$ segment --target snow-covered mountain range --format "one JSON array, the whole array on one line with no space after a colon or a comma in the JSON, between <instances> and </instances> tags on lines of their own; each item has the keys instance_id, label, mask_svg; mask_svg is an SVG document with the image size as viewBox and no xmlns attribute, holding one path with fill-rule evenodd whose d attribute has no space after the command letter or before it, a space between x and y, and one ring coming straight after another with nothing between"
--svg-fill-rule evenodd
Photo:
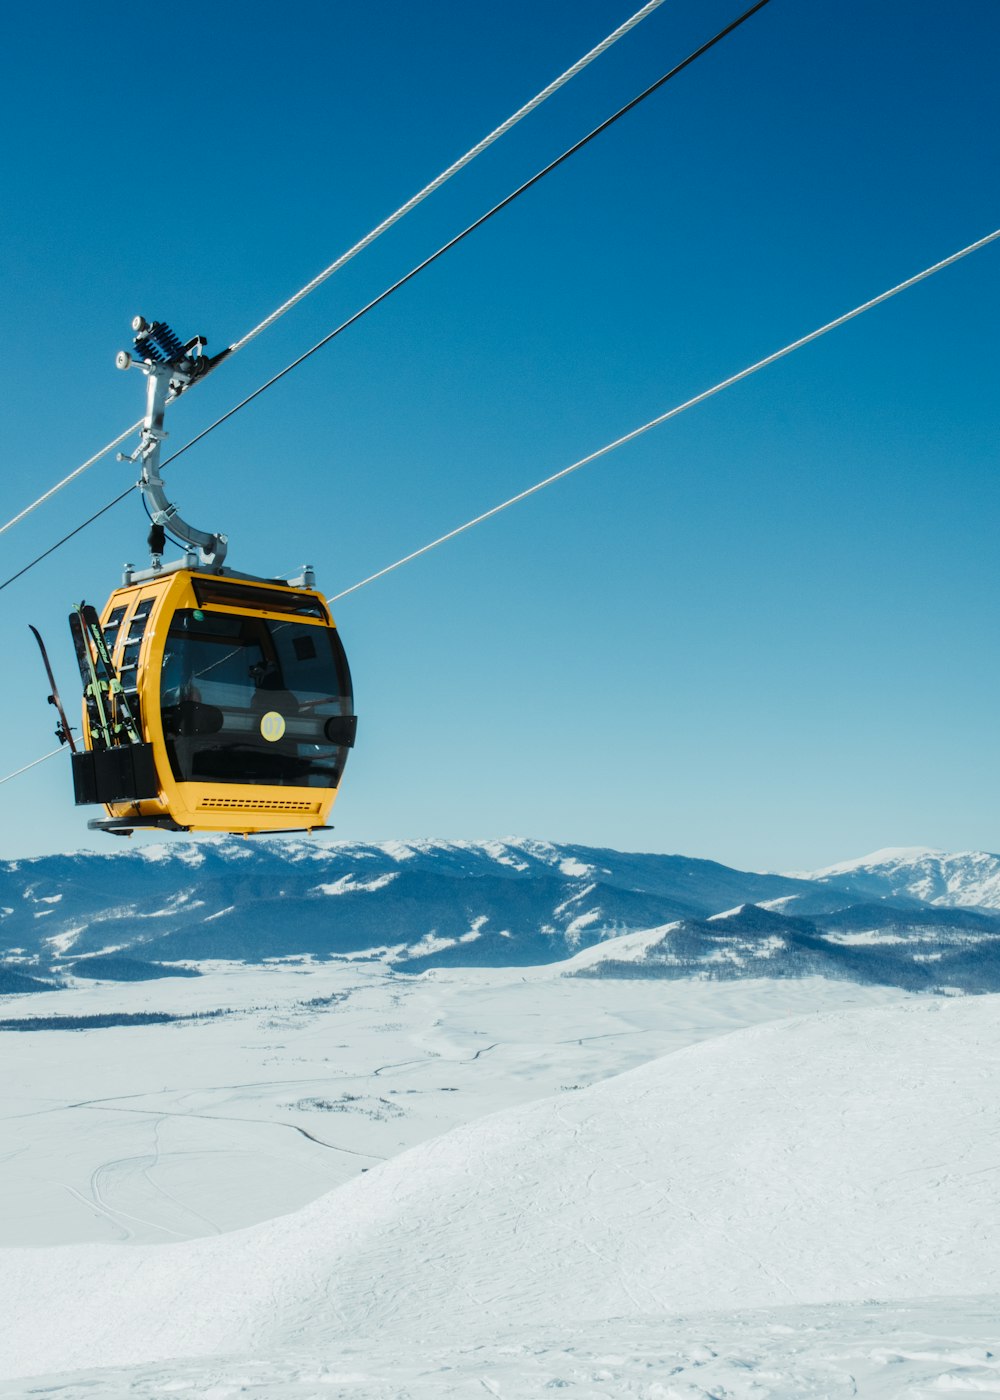
<instances>
[{"instance_id":1,"label":"snow-covered mountain range","mask_svg":"<svg viewBox=\"0 0 1000 1400\"><path fill-rule=\"evenodd\" d=\"M903 898L940 906L1000 910L1000 857L983 852L948 853L922 847L885 848L867 856L794 876L847 891L863 899Z\"/></svg>"},{"instance_id":2,"label":"snow-covered mountain range","mask_svg":"<svg viewBox=\"0 0 1000 1400\"><path fill-rule=\"evenodd\" d=\"M576 976L830 976L904 987L979 991L1000 989L1000 857L979 852L951 855L922 848L889 850L804 875L760 874L683 856L627 853L521 839L478 843L429 841L372 844L221 840L145 846L134 850L54 856L0 864L0 993L33 990L26 978L57 983L80 975L128 980L156 974L163 963L220 959L255 961L296 955L378 957L409 974L440 966L529 966L570 960L566 970Z\"/></svg>"}]
</instances>

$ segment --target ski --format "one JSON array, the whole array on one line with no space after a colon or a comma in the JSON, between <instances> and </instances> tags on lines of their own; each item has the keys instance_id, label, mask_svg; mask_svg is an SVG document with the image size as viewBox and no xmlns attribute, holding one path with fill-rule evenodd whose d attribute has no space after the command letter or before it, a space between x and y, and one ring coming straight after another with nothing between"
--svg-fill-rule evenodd
<instances>
[{"instance_id":1,"label":"ski","mask_svg":"<svg viewBox=\"0 0 1000 1400\"><path fill-rule=\"evenodd\" d=\"M38 644L51 690L47 702L56 708L58 719L55 734L61 744L69 743L71 751L74 755L77 751L71 728L63 706L45 644L37 628L28 624Z\"/></svg>"},{"instance_id":2,"label":"ski","mask_svg":"<svg viewBox=\"0 0 1000 1400\"><path fill-rule=\"evenodd\" d=\"M138 744L143 743L137 722L110 653L105 635L95 608L91 605L81 604L79 610L85 628L95 652L102 684L106 684L112 699L113 710L117 720L118 732L123 731L129 743Z\"/></svg>"},{"instance_id":3,"label":"ski","mask_svg":"<svg viewBox=\"0 0 1000 1400\"><path fill-rule=\"evenodd\" d=\"M82 602L69 613L69 623L83 686L88 731L85 749L72 757L76 805L134 803L158 796L159 790L152 744L143 742L118 673L114 665L95 609Z\"/></svg>"},{"instance_id":4,"label":"ski","mask_svg":"<svg viewBox=\"0 0 1000 1400\"><path fill-rule=\"evenodd\" d=\"M89 645L79 608L69 614L69 623L81 677L91 739L91 746L109 749L114 746L113 730L105 700L110 703L110 690L102 686Z\"/></svg>"}]
</instances>

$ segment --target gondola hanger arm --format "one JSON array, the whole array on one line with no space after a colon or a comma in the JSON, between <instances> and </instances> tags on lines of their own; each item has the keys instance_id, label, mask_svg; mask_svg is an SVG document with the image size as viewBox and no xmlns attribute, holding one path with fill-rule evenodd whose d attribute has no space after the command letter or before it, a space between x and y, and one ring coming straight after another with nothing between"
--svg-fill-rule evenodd
<instances>
[{"instance_id":1,"label":"gondola hanger arm","mask_svg":"<svg viewBox=\"0 0 1000 1400\"><path fill-rule=\"evenodd\" d=\"M138 447L133 454L119 454L119 458L140 465L139 486L153 522L149 537L151 560L150 570L134 571L127 565L127 583L157 575L171 568L198 566L215 571L220 570L227 553L228 537L222 533L201 531L181 517L175 504L169 501L160 472L161 446L167 435L164 425L165 406L184 392L192 383L210 370L228 351L213 358L204 354L206 339L198 335L183 345L165 322L148 323L139 315L131 323L135 333L134 354L124 350L116 354L116 366L123 371L138 366L146 376L146 408ZM162 557L167 529L189 551L182 560L171 566L163 566Z\"/></svg>"}]
</instances>

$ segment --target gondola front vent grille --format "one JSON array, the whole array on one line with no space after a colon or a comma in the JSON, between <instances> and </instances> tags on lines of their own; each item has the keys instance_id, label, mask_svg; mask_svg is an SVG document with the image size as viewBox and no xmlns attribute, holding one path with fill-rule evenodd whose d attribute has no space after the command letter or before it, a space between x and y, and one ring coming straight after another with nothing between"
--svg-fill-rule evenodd
<instances>
[{"instance_id":1,"label":"gondola front vent grille","mask_svg":"<svg viewBox=\"0 0 1000 1400\"><path fill-rule=\"evenodd\" d=\"M318 813L320 809L319 802L288 800L263 800L223 797L205 797L198 805L197 811L218 811L222 810L252 812L287 812Z\"/></svg>"}]
</instances>

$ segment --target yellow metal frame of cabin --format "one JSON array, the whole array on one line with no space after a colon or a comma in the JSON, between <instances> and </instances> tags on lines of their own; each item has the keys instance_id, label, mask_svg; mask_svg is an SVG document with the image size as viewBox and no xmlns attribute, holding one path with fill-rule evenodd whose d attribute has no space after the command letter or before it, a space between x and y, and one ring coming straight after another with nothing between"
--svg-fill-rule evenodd
<instances>
[{"instance_id":1,"label":"yellow metal frame of cabin","mask_svg":"<svg viewBox=\"0 0 1000 1400\"><path fill-rule=\"evenodd\" d=\"M288 621L287 612L197 601L192 580L197 577L219 579L219 575L181 570L114 591L99 619L105 627L114 609L125 604L127 610L120 623L112 658L118 668L136 606L144 599L155 598L142 639L137 674L142 738L152 744L160 794L156 799L106 804L106 810L112 818L161 818L192 831L256 834L271 831L308 830L325 825L339 789L210 782L182 782L175 779L166 749L161 714L160 678L170 621L180 608ZM318 602L323 619L296 615L296 622L327 630L334 625L322 594L309 589L295 589ZM240 589L274 590L279 584L238 579ZM87 748L93 748L84 705L84 741Z\"/></svg>"}]
</instances>

